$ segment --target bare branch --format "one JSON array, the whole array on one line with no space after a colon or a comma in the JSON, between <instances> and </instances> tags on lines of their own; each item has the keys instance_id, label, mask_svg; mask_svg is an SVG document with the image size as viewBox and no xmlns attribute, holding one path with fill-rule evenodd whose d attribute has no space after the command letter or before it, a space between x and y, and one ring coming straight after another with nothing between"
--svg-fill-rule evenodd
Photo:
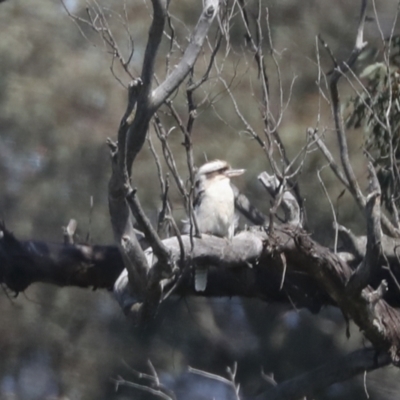
<instances>
[{"instance_id":1,"label":"bare branch","mask_svg":"<svg viewBox=\"0 0 400 400\"><path fill-rule=\"evenodd\" d=\"M183 81L192 69L200 51L209 30L211 24L218 12L219 6L219 0L206 0L204 6L203 11L190 39L189 45L187 47L181 60L170 75L166 79L158 88L154 90L151 101L150 108L151 112L155 112L158 108Z\"/></svg>"},{"instance_id":2,"label":"bare branch","mask_svg":"<svg viewBox=\"0 0 400 400\"><path fill-rule=\"evenodd\" d=\"M218 0L207 0L197 25L194 30L189 43L180 61L171 74L165 80L161 85L150 94L151 82L153 75L155 58L162 35L166 16L164 0L153 0L154 15L152 24L149 35L142 72L143 87L137 109L135 119L130 128L127 140L127 167L129 172L134 160L144 144L149 122L152 116L173 91L177 89L178 87L187 76L194 65L215 15L217 14L219 6Z\"/></svg>"},{"instance_id":3,"label":"bare branch","mask_svg":"<svg viewBox=\"0 0 400 400\"><path fill-rule=\"evenodd\" d=\"M290 380L286 381L275 386L267 391L256 397L256 400L296 400L303 397L312 398L318 393L335 383L342 382L360 374L366 371L372 371L390 364L391 360L389 355L383 352L379 353L374 349L370 348L358 350L336 361L329 362L322 366L310 371Z\"/></svg>"},{"instance_id":4,"label":"bare branch","mask_svg":"<svg viewBox=\"0 0 400 400\"><path fill-rule=\"evenodd\" d=\"M268 191L273 199L275 200L275 205L270 211L270 215L275 214L278 208L281 204L285 214L285 222L292 226L299 227L301 226L301 214L300 207L295 197L287 190L286 186L285 181L281 181L275 176L270 175L266 172L262 172L258 177L259 180Z\"/></svg>"},{"instance_id":5,"label":"bare branch","mask_svg":"<svg viewBox=\"0 0 400 400\"><path fill-rule=\"evenodd\" d=\"M366 201L365 196L355 190L349 182L347 178L343 173L329 150L318 134L317 130L308 127L307 133L315 140L315 142L328 162L331 169L346 188L353 196L360 210L364 211L366 206ZM387 217L387 216L382 213L381 216L381 222L385 230L393 237L400 237L400 233L398 229L396 229Z\"/></svg>"},{"instance_id":6,"label":"bare branch","mask_svg":"<svg viewBox=\"0 0 400 400\"><path fill-rule=\"evenodd\" d=\"M229 376L229 380L220 375L218 375L201 370L190 367L188 368L189 372L209 379L215 380L224 384L232 388L233 392L234 390L236 400L240 400L239 392L240 388L240 385L236 384L235 380L236 376L237 368L237 362L236 364L235 362L234 367L232 371L228 366L227 371Z\"/></svg>"},{"instance_id":7,"label":"bare branch","mask_svg":"<svg viewBox=\"0 0 400 400\"><path fill-rule=\"evenodd\" d=\"M168 3L166 0L152 0L153 12L153 18L149 33L149 36L145 52L141 76L143 83L143 94L141 100L146 102L146 107L147 107L153 79L156 55L162 38L165 22Z\"/></svg>"},{"instance_id":8,"label":"bare branch","mask_svg":"<svg viewBox=\"0 0 400 400\"><path fill-rule=\"evenodd\" d=\"M138 384L134 382L128 381L120 377L118 378L113 380L115 384L116 390L118 390L119 386L125 386L134 388L139 390L145 392L149 393L159 398L166 400L173 400L176 398L171 396L171 394L167 394L162 391L160 387L153 388L149 386L141 384Z\"/></svg>"},{"instance_id":9,"label":"bare branch","mask_svg":"<svg viewBox=\"0 0 400 400\"><path fill-rule=\"evenodd\" d=\"M170 261L170 255L168 250L163 244L153 227L150 221L145 214L142 208L139 200L136 194L136 190L131 190L126 197L132 213L145 235L147 240L153 249L154 253L158 258L164 265L164 267L168 266Z\"/></svg>"},{"instance_id":10,"label":"bare branch","mask_svg":"<svg viewBox=\"0 0 400 400\"><path fill-rule=\"evenodd\" d=\"M316 130L312 128L307 128L307 134L311 136L324 156L328 162L330 167L336 176L350 192L349 184L347 178L343 174L328 148L327 147ZM365 202L361 201L362 202L356 203L363 209L365 206Z\"/></svg>"},{"instance_id":11,"label":"bare branch","mask_svg":"<svg viewBox=\"0 0 400 400\"><path fill-rule=\"evenodd\" d=\"M146 284L149 265L138 240L132 222L132 217L129 209L127 205L125 196L129 187L126 183L127 178L120 169L118 163L118 149L116 144L110 140L107 141L111 151L112 171L112 175L109 182L109 204L110 214L115 240L121 251L128 273L131 282L134 287L133 289L139 298L143 296Z\"/></svg>"},{"instance_id":12,"label":"bare branch","mask_svg":"<svg viewBox=\"0 0 400 400\"><path fill-rule=\"evenodd\" d=\"M370 283L372 277L379 269L379 261L381 257L381 241L382 235L380 222L381 218L380 205L380 201L381 193L378 180L374 168L370 162L369 167L370 178L371 182L370 193L367 199L366 209L367 229L367 242L366 253L362 263L353 274L348 283L347 288L351 293L357 294Z\"/></svg>"},{"instance_id":13,"label":"bare branch","mask_svg":"<svg viewBox=\"0 0 400 400\"><path fill-rule=\"evenodd\" d=\"M231 183L231 186L234 192L235 200L235 206L237 210L241 212L243 216L244 216L255 225L264 225L267 220L267 216L260 212L256 207L252 205L248 198L242 193L240 193L239 189L235 185Z\"/></svg>"},{"instance_id":14,"label":"bare branch","mask_svg":"<svg viewBox=\"0 0 400 400\"><path fill-rule=\"evenodd\" d=\"M358 183L351 165L349 157L348 146L341 113L339 93L337 85L340 77L348 71L354 64L366 44L363 40L363 32L366 15L366 10L367 0L361 0L361 5L360 18L355 45L346 63L339 64L334 60L335 67L331 75L329 84L332 103L332 109L338 141L342 166L348 183L348 188L352 194L356 199L358 204L365 204L365 200ZM331 55L328 45L320 38L320 40ZM332 162L330 166L335 166Z\"/></svg>"},{"instance_id":15,"label":"bare branch","mask_svg":"<svg viewBox=\"0 0 400 400\"><path fill-rule=\"evenodd\" d=\"M76 25L83 37L94 46L97 46L90 41L81 26L81 24L85 25L97 33L103 42L106 53L113 55L110 69L113 75L120 84L125 87L125 86L119 77L115 74L114 67L114 62L116 58L127 75L132 79L134 79L129 69L129 65L134 53L134 42L127 26L127 18L125 14L125 18L109 9L102 7L96 2L94 2L94 6L87 7L87 19L78 16L71 13L63 0L61 0L61 4L68 15ZM112 13L120 22L129 39L129 52L127 60L123 55L118 43L114 36L113 32L108 23L108 20L103 10L107 10L108 13Z\"/></svg>"}]
</instances>

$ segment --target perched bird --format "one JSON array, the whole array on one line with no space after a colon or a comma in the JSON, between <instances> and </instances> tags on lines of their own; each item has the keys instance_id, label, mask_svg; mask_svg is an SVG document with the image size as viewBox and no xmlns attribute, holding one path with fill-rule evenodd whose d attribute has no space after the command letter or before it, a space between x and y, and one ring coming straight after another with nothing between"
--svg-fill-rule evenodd
<instances>
[{"instance_id":1,"label":"perched bird","mask_svg":"<svg viewBox=\"0 0 400 400\"><path fill-rule=\"evenodd\" d=\"M234 197L234 193L230 183L230 178L243 174L245 169L232 169L226 161L219 160L215 160L205 164L199 168L195 176L194 189L194 198L193 209L199 232L228 238L229 240L233 237L235 228L237 224L237 217L235 214ZM195 272L195 287L196 291L204 291L207 283L207 267L203 267L197 266Z\"/></svg>"}]
</instances>

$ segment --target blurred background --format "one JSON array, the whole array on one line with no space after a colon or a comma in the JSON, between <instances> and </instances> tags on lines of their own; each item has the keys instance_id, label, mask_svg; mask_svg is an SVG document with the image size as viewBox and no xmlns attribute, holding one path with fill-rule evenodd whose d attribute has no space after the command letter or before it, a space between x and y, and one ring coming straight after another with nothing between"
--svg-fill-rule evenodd
<instances>
[{"instance_id":1,"label":"blurred background","mask_svg":"<svg viewBox=\"0 0 400 400\"><path fill-rule=\"evenodd\" d=\"M344 319L337 310L329 308L315 316L306 311L253 300L231 299L172 299L164 305L152 325L139 330L126 320L110 293L37 284L13 299L4 289L0 294L0 399L151 399L150 395L132 388L122 387L116 392L113 380L118 377L139 382L134 370L150 373L148 359L152 362L162 381L181 399L234 399L233 391L223 384L188 372L188 366L226 376L226 368L238 363L238 379L246 396L263 388L261 372L273 372L278 383L365 345L356 327L351 326L351 338L346 340ZM129 78L116 63L114 71L118 79L111 73L112 57L97 33L84 24L74 23L59 0L9 0L0 4L0 217L19 239L62 241L62 228L72 217L78 221L80 240L98 244L113 243L107 203L107 185L110 174L109 154L105 143L107 136L115 139L120 120L125 111ZM330 109L318 87L316 35L320 33L339 60L346 59L354 43L359 11L359 2L319 0L265 0L261 6L268 7L271 34L280 68L284 103L290 98L279 130L290 157L296 156L306 143L306 128L317 126L326 132L326 139L335 155L337 151ZM215 158L226 159L235 167L247 169L246 174L235 183L265 213L271 203L256 176L268 167L267 160L258 144L250 138L235 112L234 106L212 71L209 81L195 95L195 101L200 103L193 133L196 165ZM129 53L128 29L134 40L135 51L129 67L134 77L139 75L150 22L150 1L122 1L86 3L80 0L65 0L65 6L75 15L87 19L87 7L102 7L123 55L127 58ZM241 24L233 23L231 31L231 50L225 61L224 78L232 84L231 89L243 114L259 134L263 135L257 68L251 54L245 52L244 31ZM306 208L309 230L322 244L331 245L333 240L331 207L316 174L325 165L319 153L315 151L307 155L298 180ZM316 399L396 399L400 391L397 369L387 368L366 376L366 392L362 377L333 386ZM134 182L146 211L154 221L160 206L160 187L154 160L147 142L134 165ZM341 223L360 233L364 232L363 218L348 194L339 197L343 188L328 169L322 169L321 175ZM170 10L177 40L184 49L199 14L201 3L172 1ZM369 46L356 69L378 58L382 42L371 6L365 33ZM350 154L357 177L364 183L366 178L365 160L362 153L363 131L349 131ZM383 33L389 36L397 11L397 0L380 0L376 7ZM182 178L188 178L182 134L175 128L169 138ZM267 58L271 89L271 107L277 116L280 108L277 73L272 60ZM166 75L165 55L170 48L166 37L158 56L157 76L161 81ZM181 119L187 120L187 111L183 88L173 98ZM176 190L172 188L171 195L177 220L184 218L184 209ZM320 49L322 71L331 69L330 58ZM195 74L200 77L206 65L206 57L200 56ZM343 81L341 88L343 101L354 93ZM177 124L161 111L160 115L169 130ZM169 60L172 66L179 60L180 52L176 47ZM156 149L161 149L151 129L149 134ZM266 23L264 37L268 36Z\"/></svg>"}]
</instances>

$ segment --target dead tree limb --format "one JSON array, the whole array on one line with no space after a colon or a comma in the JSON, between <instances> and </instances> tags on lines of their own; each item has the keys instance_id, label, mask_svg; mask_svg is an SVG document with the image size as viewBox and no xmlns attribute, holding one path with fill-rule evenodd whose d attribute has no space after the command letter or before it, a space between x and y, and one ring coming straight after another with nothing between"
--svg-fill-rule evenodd
<instances>
[{"instance_id":1,"label":"dead tree limb","mask_svg":"<svg viewBox=\"0 0 400 400\"><path fill-rule=\"evenodd\" d=\"M377 350L389 351L394 362L398 362L400 338L400 311L392 307L380 296L374 296L374 290L368 285L360 295L348 292L346 284L353 272L350 266L341 260L339 256L312 240L305 231L287 226L275 226L274 232L269 234L262 229L241 232L229 242L223 239L207 235L193 239L195 243L193 247L189 236L182 236L182 241L186 254L190 254L191 265L204 265L211 266L206 294L210 296L235 295L286 301L293 299L301 306L312 308L327 304L335 304L358 325L366 337ZM104 261L115 263L118 258L110 258L110 250L115 257L115 250L108 249L103 251L89 246L60 245L57 252L51 253L48 246L29 242L24 246L3 228L1 243L1 265L0 280L13 290L22 290L35 281L50 282L61 285L74 284L106 287L104 280L97 275L93 263L99 263L110 282L110 276ZM142 291L134 292L135 285L130 285L128 273L125 269L116 281L114 289L116 297L125 312L135 314L143 302ZM172 259L181 269L181 249L177 237L163 240L163 245L169 249ZM194 294L193 278L190 270L186 270L187 275L176 288L176 293ZM151 269L158 268L157 259L150 248L145 251L146 261ZM153 299L159 296L160 287L151 286L146 288L148 298ZM281 287L282 267L282 254L286 259L287 269L285 280Z\"/></svg>"}]
</instances>

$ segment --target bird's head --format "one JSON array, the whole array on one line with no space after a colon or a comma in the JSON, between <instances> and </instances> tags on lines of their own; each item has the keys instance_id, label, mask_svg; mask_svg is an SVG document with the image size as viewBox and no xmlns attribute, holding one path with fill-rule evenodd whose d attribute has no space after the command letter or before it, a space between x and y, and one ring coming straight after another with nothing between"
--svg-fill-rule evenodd
<instances>
[{"instance_id":1,"label":"bird's head","mask_svg":"<svg viewBox=\"0 0 400 400\"><path fill-rule=\"evenodd\" d=\"M196 174L195 179L195 187L198 188L203 184L205 184L222 180L229 179L236 176L242 175L245 171L245 169L232 169L228 162L221 160L215 160L206 163L199 168Z\"/></svg>"}]
</instances>

